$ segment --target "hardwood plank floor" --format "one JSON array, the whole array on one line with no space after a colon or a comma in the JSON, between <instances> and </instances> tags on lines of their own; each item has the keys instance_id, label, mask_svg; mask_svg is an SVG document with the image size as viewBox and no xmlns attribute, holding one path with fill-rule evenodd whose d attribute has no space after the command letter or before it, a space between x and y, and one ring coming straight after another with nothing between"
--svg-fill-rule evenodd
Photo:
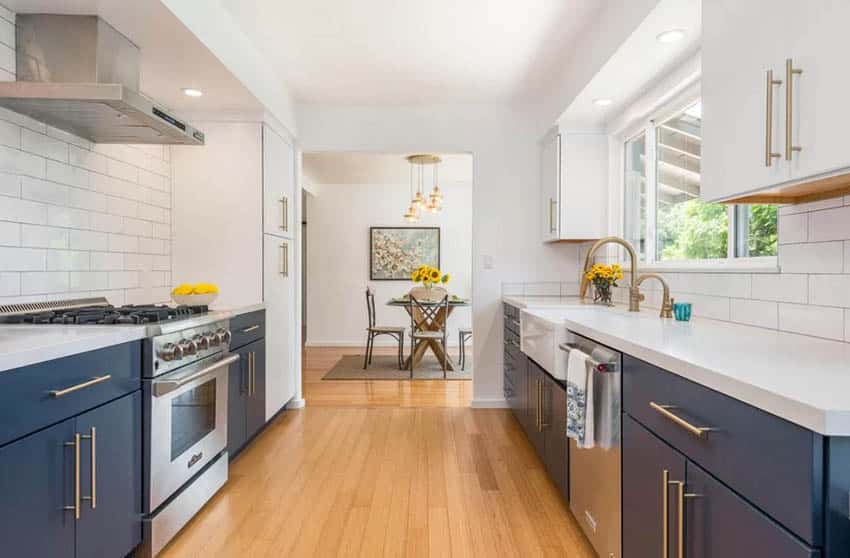
<instances>
[{"instance_id":1,"label":"hardwood plank floor","mask_svg":"<svg viewBox=\"0 0 850 558\"><path fill-rule=\"evenodd\" d=\"M229 482L160 555L165 558L194 557L410 556L465 557L515 556L520 557L555 556L581 558L595 556L516 421L506 409L468 409L472 382L417 381L413 382L321 382L321 377L347 349L307 349L304 360L304 382L307 407L280 415L231 465Z\"/></svg>"}]
</instances>

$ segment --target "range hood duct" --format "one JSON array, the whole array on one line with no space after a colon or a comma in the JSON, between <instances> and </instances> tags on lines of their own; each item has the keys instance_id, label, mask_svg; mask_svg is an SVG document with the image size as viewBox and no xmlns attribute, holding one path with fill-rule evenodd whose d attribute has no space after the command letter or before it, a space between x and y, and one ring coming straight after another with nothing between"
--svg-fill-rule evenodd
<instances>
[{"instance_id":1,"label":"range hood duct","mask_svg":"<svg viewBox=\"0 0 850 558\"><path fill-rule=\"evenodd\" d=\"M204 134L156 103L139 93L140 51L130 40L97 16L20 14L16 18L16 59L17 81L0 82L0 105L96 143L129 144L165 144L204 145Z\"/></svg>"}]
</instances>

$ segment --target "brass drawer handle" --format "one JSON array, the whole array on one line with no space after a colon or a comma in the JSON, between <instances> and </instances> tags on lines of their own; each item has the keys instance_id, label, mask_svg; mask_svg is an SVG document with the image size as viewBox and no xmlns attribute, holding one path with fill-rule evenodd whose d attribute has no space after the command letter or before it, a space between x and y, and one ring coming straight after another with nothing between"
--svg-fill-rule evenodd
<instances>
[{"instance_id":1,"label":"brass drawer handle","mask_svg":"<svg viewBox=\"0 0 850 558\"><path fill-rule=\"evenodd\" d=\"M240 331L243 333L249 333L255 331L260 328L260 326L255 324L249 327L245 328Z\"/></svg>"},{"instance_id":2,"label":"brass drawer handle","mask_svg":"<svg viewBox=\"0 0 850 558\"><path fill-rule=\"evenodd\" d=\"M280 229L284 231L288 231L288 198L285 196L279 199L281 206L281 222Z\"/></svg>"},{"instance_id":3,"label":"brass drawer handle","mask_svg":"<svg viewBox=\"0 0 850 558\"><path fill-rule=\"evenodd\" d=\"M90 501L91 509L96 509L97 495L96 458L96 427L90 427L90 434L80 436L81 438L90 440L91 472L91 496L83 496L82 499Z\"/></svg>"},{"instance_id":4,"label":"brass drawer handle","mask_svg":"<svg viewBox=\"0 0 850 558\"><path fill-rule=\"evenodd\" d=\"M111 374L106 374L106 375L95 377L89 380L64 389L54 390L50 390L49 392L52 397L57 398L61 397L79 390L84 389L109 380L111 379Z\"/></svg>"},{"instance_id":5,"label":"brass drawer handle","mask_svg":"<svg viewBox=\"0 0 850 558\"><path fill-rule=\"evenodd\" d=\"M775 80L773 77L773 70L767 70L766 75L766 120L765 157L765 166L770 167L773 163L773 159L781 157L780 153L773 152L772 145L773 123L772 119L773 109L773 86L782 84L782 80Z\"/></svg>"},{"instance_id":6,"label":"brass drawer handle","mask_svg":"<svg viewBox=\"0 0 850 558\"><path fill-rule=\"evenodd\" d=\"M74 491L74 504L70 506L65 506L63 509L67 511L73 511L75 520L80 520L80 514L80 441L81 437L79 433L75 433L73 442L65 442L64 446L69 446L74 447L75 458L74 481L75 490Z\"/></svg>"},{"instance_id":7,"label":"brass drawer handle","mask_svg":"<svg viewBox=\"0 0 850 558\"><path fill-rule=\"evenodd\" d=\"M785 155L786 160L791 161L793 152L798 152L802 150L801 146L794 146L792 140L793 112L793 76L802 74L802 70L793 67L792 59L788 58L786 62L786 121L785 126L786 130Z\"/></svg>"},{"instance_id":8,"label":"brass drawer handle","mask_svg":"<svg viewBox=\"0 0 850 558\"><path fill-rule=\"evenodd\" d=\"M650 401L649 406L663 416L686 430L690 433L697 437L702 437L709 432L717 430L716 428L695 426L672 412L669 410L677 408L675 406L659 404L653 401Z\"/></svg>"}]
</instances>

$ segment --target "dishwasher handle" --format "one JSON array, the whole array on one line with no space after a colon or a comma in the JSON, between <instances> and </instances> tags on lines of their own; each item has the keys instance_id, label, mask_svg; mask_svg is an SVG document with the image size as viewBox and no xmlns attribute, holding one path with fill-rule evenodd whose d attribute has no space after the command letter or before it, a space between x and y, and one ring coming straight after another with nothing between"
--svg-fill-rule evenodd
<instances>
[{"instance_id":1,"label":"dishwasher handle","mask_svg":"<svg viewBox=\"0 0 850 558\"><path fill-rule=\"evenodd\" d=\"M588 356L588 363L597 371L601 373L614 373L619 372L619 364L615 362L600 362ZM560 343L559 348L569 354L573 350L582 350L577 344L571 343Z\"/></svg>"}]
</instances>

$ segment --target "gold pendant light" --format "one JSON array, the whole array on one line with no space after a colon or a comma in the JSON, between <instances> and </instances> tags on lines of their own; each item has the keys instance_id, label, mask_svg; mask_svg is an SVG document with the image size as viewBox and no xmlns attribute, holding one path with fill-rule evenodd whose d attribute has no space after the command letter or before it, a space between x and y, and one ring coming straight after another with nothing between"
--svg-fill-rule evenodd
<instances>
[{"instance_id":1,"label":"gold pendant light","mask_svg":"<svg viewBox=\"0 0 850 558\"><path fill-rule=\"evenodd\" d=\"M433 213L439 213L442 209L443 195L438 186L438 166L442 162L440 156L429 154L416 154L405 157L410 165L410 181L411 201L410 206L404 215L405 221L414 222L418 221L420 209ZM432 166L433 188L426 198L425 191L425 166Z\"/></svg>"}]
</instances>

